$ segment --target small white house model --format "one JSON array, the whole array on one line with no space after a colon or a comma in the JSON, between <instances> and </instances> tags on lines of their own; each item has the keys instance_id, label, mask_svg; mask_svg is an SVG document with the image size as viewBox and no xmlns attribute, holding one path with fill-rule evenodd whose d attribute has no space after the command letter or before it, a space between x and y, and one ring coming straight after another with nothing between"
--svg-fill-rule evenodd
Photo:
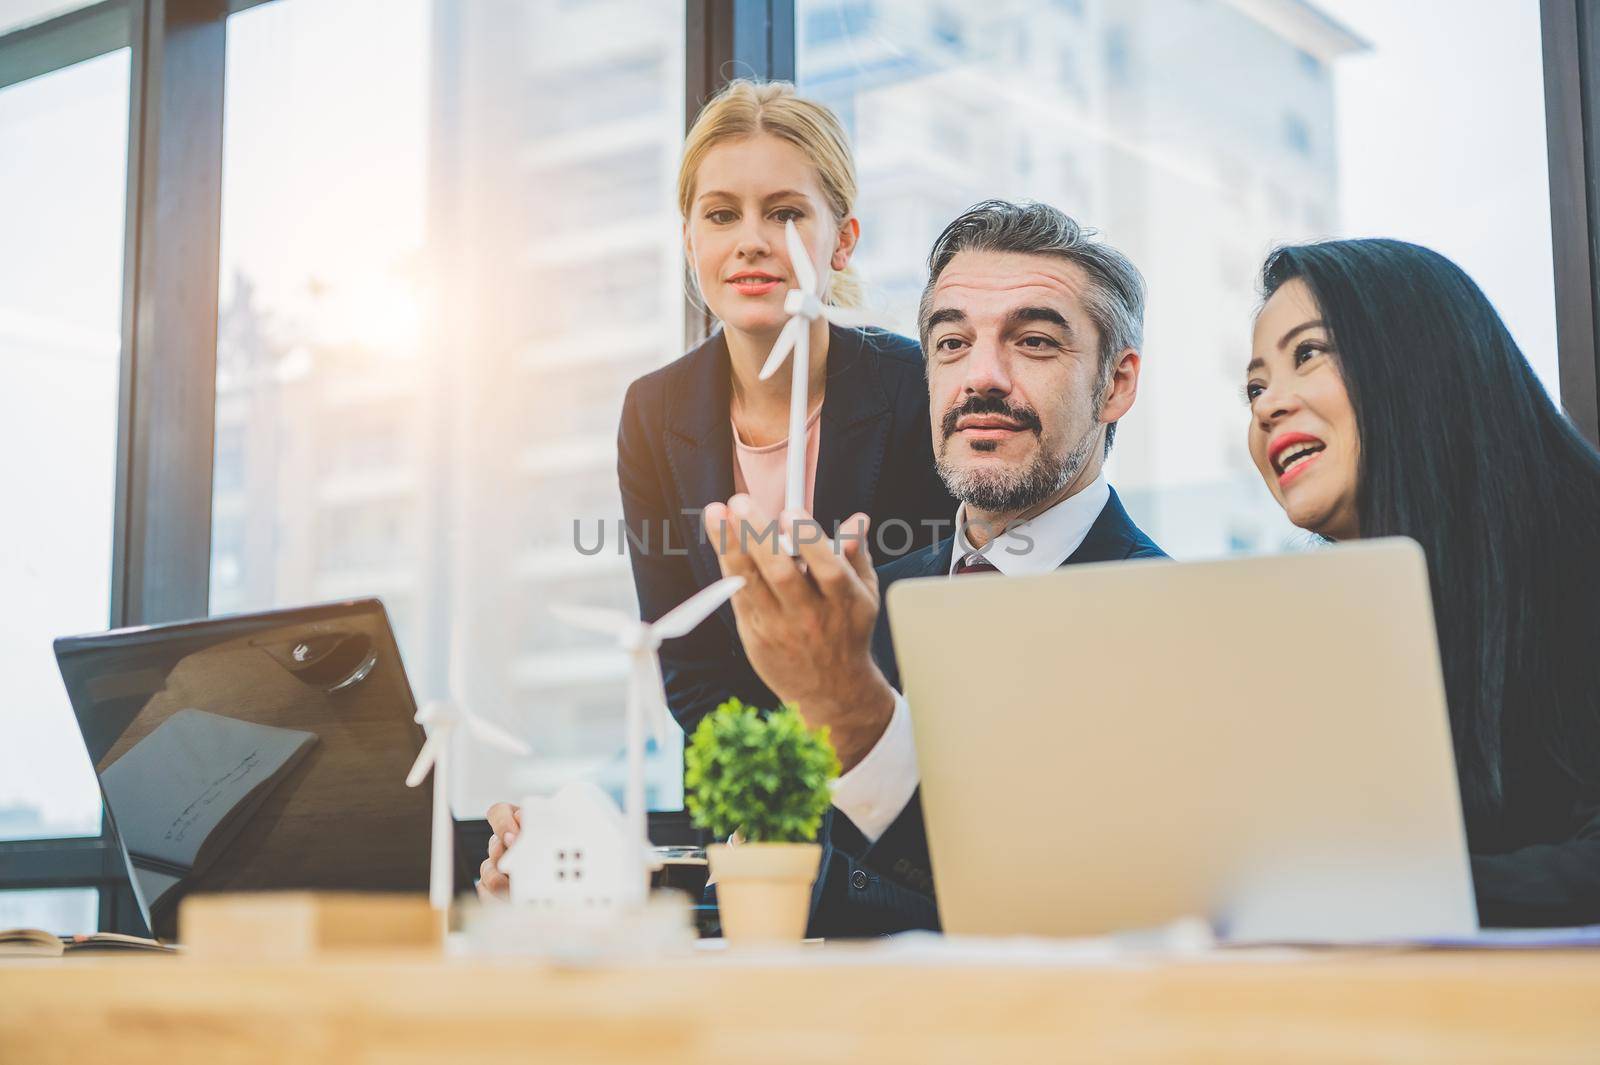
<instances>
[{"instance_id":1,"label":"small white house model","mask_svg":"<svg viewBox=\"0 0 1600 1065\"><path fill-rule=\"evenodd\" d=\"M499 859L499 870L510 877L512 902L543 907L604 910L637 905L647 896L649 874L644 847L611 797L591 781L570 783L553 795L525 798L520 811L521 830L511 848Z\"/></svg>"},{"instance_id":2,"label":"small white house model","mask_svg":"<svg viewBox=\"0 0 1600 1065\"><path fill-rule=\"evenodd\" d=\"M586 607L553 607L553 613L572 626L610 636L630 662L625 721L626 776L622 809L596 784L585 781L568 784L551 796L526 799L520 813L521 830L497 867L510 877L512 903L580 910L614 911L635 908L648 898L650 864L644 789L645 722L647 715L662 728L675 726L666 706L657 654L662 641L686 635L744 586L743 577L726 577L701 590L651 624L618 613Z\"/></svg>"}]
</instances>

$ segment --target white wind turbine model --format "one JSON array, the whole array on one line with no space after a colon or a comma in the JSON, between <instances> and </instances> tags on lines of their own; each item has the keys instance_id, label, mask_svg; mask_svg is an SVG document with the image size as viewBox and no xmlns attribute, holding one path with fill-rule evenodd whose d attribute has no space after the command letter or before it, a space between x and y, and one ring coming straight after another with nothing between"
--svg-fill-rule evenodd
<instances>
[{"instance_id":1,"label":"white wind turbine model","mask_svg":"<svg viewBox=\"0 0 1600 1065\"><path fill-rule=\"evenodd\" d=\"M808 402L811 322L821 318L842 326L861 326L870 324L869 316L860 311L823 303L819 291L819 276L801 240L792 219L785 222L785 238L792 269L800 287L788 290L783 308L790 315L759 375L759 379L766 380L773 376L793 351L792 380L786 474L785 509L804 509L807 410ZM793 544L787 548L793 554Z\"/></svg>"},{"instance_id":2,"label":"white wind turbine model","mask_svg":"<svg viewBox=\"0 0 1600 1065\"><path fill-rule=\"evenodd\" d=\"M453 894L453 820L450 807L449 772L454 734L458 725L463 725L478 740L516 755L526 756L532 753L527 744L498 726L469 712L460 698L459 686L463 658L461 642L453 632L449 662L448 699L429 701L419 711L414 719L427 729L427 738L406 779L407 787L417 787L432 769L433 785L430 878L430 904L438 911L447 911Z\"/></svg>"},{"instance_id":3,"label":"white wind turbine model","mask_svg":"<svg viewBox=\"0 0 1600 1065\"><path fill-rule=\"evenodd\" d=\"M677 727L667 707L657 651L664 640L687 635L744 586L743 577L726 577L699 591L650 625L620 612L586 607L552 606L552 614L576 628L612 636L631 659L625 723L627 769L623 816L642 863L648 848L647 818L644 806L644 746L645 716L649 714L651 735L661 744L667 729ZM643 870L638 881L643 884Z\"/></svg>"}]
</instances>

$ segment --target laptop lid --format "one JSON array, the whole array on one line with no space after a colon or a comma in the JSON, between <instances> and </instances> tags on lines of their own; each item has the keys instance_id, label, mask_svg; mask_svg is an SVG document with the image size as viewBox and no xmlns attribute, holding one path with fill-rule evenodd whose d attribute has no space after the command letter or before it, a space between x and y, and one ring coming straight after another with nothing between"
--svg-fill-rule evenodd
<instances>
[{"instance_id":1,"label":"laptop lid","mask_svg":"<svg viewBox=\"0 0 1600 1065\"><path fill-rule=\"evenodd\" d=\"M1077 935L1153 926L1187 916L1205 917L1226 937L1239 940L1354 941L1472 934L1476 914L1424 556L1415 542L1393 538L1302 554L1186 563L1159 560L1072 566L1038 577L971 576L898 582L888 592L889 620L911 711L922 778L922 800L943 928L957 933Z\"/></svg>"},{"instance_id":2,"label":"laptop lid","mask_svg":"<svg viewBox=\"0 0 1600 1065\"><path fill-rule=\"evenodd\" d=\"M292 889L423 891L427 888L431 789L406 789L403 780L423 741L413 697L386 613L377 599L355 601L136 628L55 640L58 664L147 926L161 939L175 936L177 904L187 893Z\"/></svg>"}]
</instances>

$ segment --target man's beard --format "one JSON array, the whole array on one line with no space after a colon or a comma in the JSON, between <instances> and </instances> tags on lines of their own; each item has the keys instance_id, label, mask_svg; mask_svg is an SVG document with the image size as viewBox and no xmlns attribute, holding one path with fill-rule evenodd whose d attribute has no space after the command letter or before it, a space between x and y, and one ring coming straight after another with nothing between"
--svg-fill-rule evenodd
<instances>
[{"instance_id":1,"label":"man's beard","mask_svg":"<svg viewBox=\"0 0 1600 1065\"><path fill-rule=\"evenodd\" d=\"M941 427L943 431L936 464L938 472L951 494L970 507L989 513L1017 514L1033 509L1066 487L1082 472L1098 442L1098 434L1091 428L1060 462L1053 461L1045 452L1042 439L1042 425L1036 413L1026 408L1014 408L997 398L973 396L960 406L947 412ZM1006 416L1029 428L1040 436L1040 448L1022 468L998 468L976 469L957 465L948 459L948 449L958 418L968 414L998 414Z\"/></svg>"}]
</instances>

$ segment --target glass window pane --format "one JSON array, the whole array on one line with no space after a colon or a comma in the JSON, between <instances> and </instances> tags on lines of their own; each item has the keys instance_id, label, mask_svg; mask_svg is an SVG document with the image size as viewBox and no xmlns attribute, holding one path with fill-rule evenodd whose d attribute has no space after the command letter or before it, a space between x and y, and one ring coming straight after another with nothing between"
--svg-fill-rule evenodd
<instances>
[{"instance_id":1,"label":"glass window pane","mask_svg":"<svg viewBox=\"0 0 1600 1065\"><path fill-rule=\"evenodd\" d=\"M0 34L23 28L90 5L99 0L6 0L0 7Z\"/></svg>"},{"instance_id":2,"label":"glass window pane","mask_svg":"<svg viewBox=\"0 0 1600 1065\"><path fill-rule=\"evenodd\" d=\"M99 833L99 794L50 647L56 636L104 629L108 625L116 455L129 65L126 49L0 91L0 233L5 234L0 266L0 480L11 499L25 500L29 519L0 522L0 600L14 606L0 613L0 673L7 679L0 707L0 839Z\"/></svg>"},{"instance_id":3,"label":"glass window pane","mask_svg":"<svg viewBox=\"0 0 1600 1065\"><path fill-rule=\"evenodd\" d=\"M1190 556L1291 547L1305 542L1271 500L1246 454L1242 379L1261 262L1274 244L1332 236L1389 236L1425 244L1457 260L1487 291L1552 395L1558 390L1539 5L1481 0L1185 0L990 0L801 0L796 6L800 88L836 107L852 131L860 165L862 238L856 261L898 330L911 331L928 251L941 228L969 204L989 196L1047 201L1097 229L1139 265L1149 285L1141 395L1118 431L1109 473L1137 520L1169 553Z\"/></svg>"},{"instance_id":4,"label":"glass window pane","mask_svg":"<svg viewBox=\"0 0 1600 1065\"><path fill-rule=\"evenodd\" d=\"M672 191L683 128L683 3L654 0L483 2L476 0L279 0L229 18L211 607L216 613L368 594L381 597L392 614L418 699L447 696L452 685L472 710L522 733L540 754L536 783L590 774L620 791L625 657L609 642L553 626L546 607L556 601L637 609L625 557L585 558L574 546L573 523L620 519L614 440L627 382L681 354L683 331L679 224ZM506 758L468 743L453 800L458 816L473 817L525 787ZM655 809L681 809L681 736L651 757L649 799Z\"/></svg>"},{"instance_id":5,"label":"glass window pane","mask_svg":"<svg viewBox=\"0 0 1600 1065\"><path fill-rule=\"evenodd\" d=\"M99 891L93 888L26 890L0 890L0 928L36 928L59 935L83 934L98 931Z\"/></svg>"}]
</instances>

